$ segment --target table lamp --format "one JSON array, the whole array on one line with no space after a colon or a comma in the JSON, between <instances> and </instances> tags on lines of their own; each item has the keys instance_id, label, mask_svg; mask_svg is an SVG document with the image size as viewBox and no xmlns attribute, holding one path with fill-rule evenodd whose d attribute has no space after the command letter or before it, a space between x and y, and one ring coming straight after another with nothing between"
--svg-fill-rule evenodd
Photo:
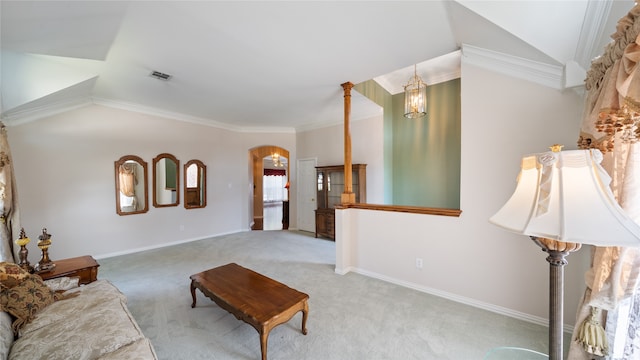
<instances>
[{"instance_id":1,"label":"table lamp","mask_svg":"<svg viewBox=\"0 0 640 360\"><path fill-rule=\"evenodd\" d=\"M20 231L19 238L14 242L20 246L19 255L19 266L26 271L30 273L33 273L33 268L28 260L28 250L26 246L30 242L30 238L26 236L26 233L23 227Z\"/></svg>"},{"instance_id":2,"label":"table lamp","mask_svg":"<svg viewBox=\"0 0 640 360\"><path fill-rule=\"evenodd\" d=\"M554 360L562 360L563 342L563 330L564 267L567 263L565 257L571 252L576 251L584 244L606 247L615 246L640 246L640 226L626 214L618 204L609 186L611 179L600 164L603 157L598 149L561 151L561 145L553 145L551 151L523 157L515 191L506 203L489 221L494 224L512 232L528 236L548 254L547 260L550 264L549 323L549 359Z\"/></svg>"}]
</instances>

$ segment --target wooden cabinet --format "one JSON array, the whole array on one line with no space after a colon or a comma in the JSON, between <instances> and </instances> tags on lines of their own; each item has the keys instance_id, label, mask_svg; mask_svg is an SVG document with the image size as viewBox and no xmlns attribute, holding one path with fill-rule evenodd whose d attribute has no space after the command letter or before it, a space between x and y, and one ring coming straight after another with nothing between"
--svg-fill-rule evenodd
<instances>
[{"instance_id":1,"label":"wooden cabinet","mask_svg":"<svg viewBox=\"0 0 640 360\"><path fill-rule=\"evenodd\" d=\"M316 167L317 177L317 206L315 219L316 223L316 237L321 236L335 240L335 207L341 203L341 196L344 191L345 186L343 165L335 166L322 166ZM352 190L355 195L355 203L366 203L366 164L352 164Z\"/></svg>"},{"instance_id":2,"label":"wooden cabinet","mask_svg":"<svg viewBox=\"0 0 640 360\"><path fill-rule=\"evenodd\" d=\"M317 209L315 217L316 225L316 231L315 236L318 237L318 235L330 238L331 239L335 239L335 209L331 208L324 208L322 209Z\"/></svg>"}]
</instances>

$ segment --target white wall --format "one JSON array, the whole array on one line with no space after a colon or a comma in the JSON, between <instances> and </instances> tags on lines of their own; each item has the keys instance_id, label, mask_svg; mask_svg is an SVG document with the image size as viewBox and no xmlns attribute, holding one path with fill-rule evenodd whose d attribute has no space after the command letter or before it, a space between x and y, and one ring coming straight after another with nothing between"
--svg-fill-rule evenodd
<instances>
[{"instance_id":1,"label":"white wall","mask_svg":"<svg viewBox=\"0 0 640 360\"><path fill-rule=\"evenodd\" d=\"M352 163L356 164L360 163L367 164L367 203L383 203L383 149L381 145L383 141L383 120L382 115L350 122L352 138ZM341 124L297 133L297 147L299 159L312 158L317 158L317 166L339 165L344 164L344 126Z\"/></svg>"},{"instance_id":2,"label":"white wall","mask_svg":"<svg viewBox=\"0 0 640 360\"><path fill-rule=\"evenodd\" d=\"M93 105L33 122L9 127L8 132L18 186L22 224L33 241L29 245L31 263L38 261L40 253L36 246L37 237L45 226L52 235L51 258L56 259L89 254L98 257L249 229L249 210L250 171L248 149L262 145L276 145L289 150L291 158L295 159L295 135L267 133L256 134L240 133L122 110ZM171 153L180 160L181 185L183 166L190 159L200 159L207 167L207 206L202 209L185 210L183 193L178 207L154 208L152 204L152 159L162 152ZM128 154L139 156L148 163L149 210L146 214L119 216L115 210L115 186L114 161ZM291 173L295 174L295 160L293 160Z\"/></svg>"},{"instance_id":3,"label":"white wall","mask_svg":"<svg viewBox=\"0 0 640 360\"><path fill-rule=\"evenodd\" d=\"M549 264L545 261L546 255L527 237L511 234L488 223L488 219L504 204L513 192L522 154L547 151L549 146L556 143L564 144L566 149L574 149L579 129L582 105L581 97L571 90L559 91L529 82L504 76L463 63L462 74L462 114L461 217L451 217L349 209L336 212L337 273L355 271L477 306L544 324L548 316ZM568 257L565 276L565 324L573 325L577 305L584 289L584 271L588 268L589 250L584 249ZM416 258L422 258L425 266L418 270L415 264Z\"/></svg>"}]
</instances>

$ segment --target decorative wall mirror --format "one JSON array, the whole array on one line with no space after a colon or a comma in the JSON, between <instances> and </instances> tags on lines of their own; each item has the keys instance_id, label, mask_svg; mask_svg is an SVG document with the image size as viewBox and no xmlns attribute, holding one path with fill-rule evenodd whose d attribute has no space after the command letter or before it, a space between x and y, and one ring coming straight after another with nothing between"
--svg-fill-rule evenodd
<instances>
[{"instance_id":1,"label":"decorative wall mirror","mask_svg":"<svg viewBox=\"0 0 640 360\"><path fill-rule=\"evenodd\" d=\"M206 206L206 166L200 160L189 160L184 166L184 196L185 198L184 205L185 209L202 208Z\"/></svg>"},{"instance_id":2,"label":"decorative wall mirror","mask_svg":"<svg viewBox=\"0 0 640 360\"><path fill-rule=\"evenodd\" d=\"M127 215L144 213L148 211L147 163L138 156L130 155L125 155L115 162L116 211L120 215Z\"/></svg>"},{"instance_id":3,"label":"decorative wall mirror","mask_svg":"<svg viewBox=\"0 0 640 360\"><path fill-rule=\"evenodd\" d=\"M180 197L179 194L179 160L171 154L163 153L153 159L153 203L154 207L163 207L178 206Z\"/></svg>"}]
</instances>

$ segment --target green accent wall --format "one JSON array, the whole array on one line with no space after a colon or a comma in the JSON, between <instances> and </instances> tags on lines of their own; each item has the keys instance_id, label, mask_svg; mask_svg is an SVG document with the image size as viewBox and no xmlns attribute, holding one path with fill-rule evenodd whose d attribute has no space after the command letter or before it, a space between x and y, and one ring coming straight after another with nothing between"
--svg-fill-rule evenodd
<instances>
[{"instance_id":1,"label":"green accent wall","mask_svg":"<svg viewBox=\"0 0 640 360\"><path fill-rule=\"evenodd\" d=\"M384 145L383 154L384 158L383 162L384 166L383 173L383 187L384 191L383 198L384 204L393 204L393 152L392 143L393 127L393 112L388 110L393 108L393 96L381 86L373 80L370 80L354 85L354 89L362 94L378 105L383 108L383 139Z\"/></svg>"},{"instance_id":2,"label":"green accent wall","mask_svg":"<svg viewBox=\"0 0 640 360\"><path fill-rule=\"evenodd\" d=\"M177 164L173 161L169 159L164 159L165 165L165 175L166 181L165 185L166 189L172 189L177 190L177 186L176 182L177 178Z\"/></svg>"},{"instance_id":3,"label":"green accent wall","mask_svg":"<svg viewBox=\"0 0 640 360\"><path fill-rule=\"evenodd\" d=\"M418 119L409 119L404 117L404 93L392 95L374 81L370 80L357 85L353 88L383 108L384 144L384 204L460 209L461 114L461 79L455 79L446 82L428 86L427 91L428 107L426 116Z\"/></svg>"}]
</instances>

